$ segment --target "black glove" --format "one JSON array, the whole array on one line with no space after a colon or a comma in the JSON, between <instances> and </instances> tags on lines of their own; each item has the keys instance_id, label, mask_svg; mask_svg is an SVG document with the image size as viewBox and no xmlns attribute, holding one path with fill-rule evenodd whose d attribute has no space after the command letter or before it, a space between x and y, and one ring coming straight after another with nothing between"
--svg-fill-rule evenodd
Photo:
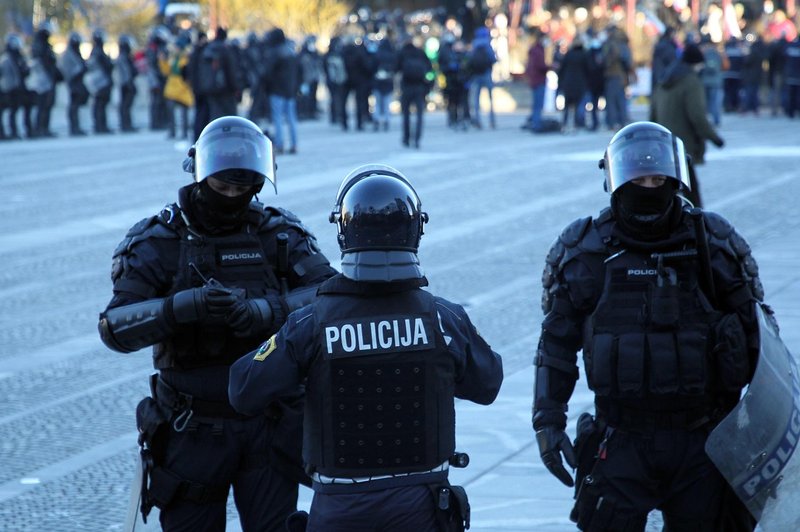
<instances>
[{"instance_id":1,"label":"black glove","mask_svg":"<svg viewBox=\"0 0 800 532\"><path fill-rule=\"evenodd\" d=\"M273 326L274 318L274 314L269 302L267 299L260 298L246 299L242 298L235 303L226 317L226 321L233 330L236 337L245 337L261 335Z\"/></svg>"},{"instance_id":2,"label":"black glove","mask_svg":"<svg viewBox=\"0 0 800 532\"><path fill-rule=\"evenodd\" d=\"M554 426L548 426L536 432L536 440L539 447L541 459L551 474L568 487L574 486L574 482L572 477L563 466L561 455L563 454L564 458L569 466L574 469L577 467L577 460L575 452L570 440L565 431Z\"/></svg>"},{"instance_id":3,"label":"black glove","mask_svg":"<svg viewBox=\"0 0 800 532\"><path fill-rule=\"evenodd\" d=\"M244 291L228 289L213 280L202 287L184 290L171 295L171 316L176 323L190 323L212 319L223 320L231 310L234 304L242 298Z\"/></svg>"},{"instance_id":4,"label":"black glove","mask_svg":"<svg viewBox=\"0 0 800 532\"><path fill-rule=\"evenodd\" d=\"M717 148L723 148L725 144L724 139L723 140L720 136L718 139L712 141Z\"/></svg>"}]
</instances>

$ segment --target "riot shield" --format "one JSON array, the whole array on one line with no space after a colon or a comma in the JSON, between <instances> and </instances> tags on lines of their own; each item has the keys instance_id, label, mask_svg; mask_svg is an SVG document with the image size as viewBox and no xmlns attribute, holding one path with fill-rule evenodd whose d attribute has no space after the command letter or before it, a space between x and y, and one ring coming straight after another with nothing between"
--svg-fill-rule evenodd
<instances>
[{"instance_id":1,"label":"riot shield","mask_svg":"<svg viewBox=\"0 0 800 532\"><path fill-rule=\"evenodd\" d=\"M760 357L753 380L739 403L710 434L705 448L708 455L765 532L796 530L800 517L800 452L795 452L800 436L800 386L797 363L780 338L761 307L757 305L760 334Z\"/></svg>"}]
</instances>

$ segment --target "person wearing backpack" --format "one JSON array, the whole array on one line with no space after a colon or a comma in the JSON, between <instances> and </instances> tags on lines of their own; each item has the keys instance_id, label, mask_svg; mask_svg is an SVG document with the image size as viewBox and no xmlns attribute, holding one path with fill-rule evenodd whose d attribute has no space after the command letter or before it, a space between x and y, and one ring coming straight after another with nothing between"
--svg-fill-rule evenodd
<instances>
[{"instance_id":1,"label":"person wearing backpack","mask_svg":"<svg viewBox=\"0 0 800 532\"><path fill-rule=\"evenodd\" d=\"M410 110L413 105L416 115L416 123L413 138L413 146L418 149L423 125L423 115L425 108L427 94L431 87L433 77L429 75L433 69L431 62L420 46L412 40L407 40L399 52L398 71L401 75L401 107L403 118L402 145L409 148L411 139L410 120Z\"/></svg>"},{"instance_id":2,"label":"person wearing backpack","mask_svg":"<svg viewBox=\"0 0 800 532\"><path fill-rule=\"evenodd\" d=\"M323 65L325 74L326 86L328 90L329 98L329 120L331 125L339 124L340 122L343 86L347 79L347 74L343 58L341 52L342 46L341 37L335 36L331 40L327 51L323 58Z\"/></svg>"},{"instance_id":3,"label":"person wearing backpack","mask_svg":"<svg viewBox=\"0 0 800 532\"><path fill-rule=\"evenodd\" d=\"M493 87L492 68L496 60L496 56L491 46L489 29L482 27L476 30L469 55L467 61L467 65L470 72L470 81L472 122L473 126L479 129L482 127L480 119L480 95L483 88L487 89L489 98L489 116L491 129L495 129L495 119L492 92Z\"/></svg>"},{"instance_id":4,"label":"person wearing backpack","mask_svg":"<svg viewBox=\"0 0 800 532\"><path fill-rule=\"evenodd\" d=\"M208 100L209 114L208 118L209 122L223 116L237 115L237 93L240 89L237 82L238 78L234 68L234 61L230 47L226 41L227 37L227 29L219 27L216 31L214 39L205 48L199 61L199 91L206 96Z\"/></svg>"}]
</instances>

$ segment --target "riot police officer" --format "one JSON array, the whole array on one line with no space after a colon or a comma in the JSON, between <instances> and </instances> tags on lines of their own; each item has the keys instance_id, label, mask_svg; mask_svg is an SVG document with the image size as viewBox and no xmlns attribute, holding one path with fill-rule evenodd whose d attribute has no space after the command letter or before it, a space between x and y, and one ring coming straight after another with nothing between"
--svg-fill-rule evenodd
<instances>
[{"instance_id":1,"label":"riot police officer","mask_svg":"<svg viewBox=\"0 0 800 532\"><path fill-rule=\"evenodd\" d=\"M151 381L152 395L137 406L137 422L150 482L141 500L145 514L151 505L159 506L161 526L166 530L225 530L227 497L231 484L243 530L282 530L285 517L295 511L298 488L297 478L292 476L290 457L299 464L301 443L290 438L300 430L299 416L290 416L292 403L277 403L245 416L234 411L227 398L229 364L251 350L283 324L289 311L313 296L317 283L335 274L310 232L291 212L252 201L265 183L276 184L271 143L256 125L242 117L226 116L207 124L183 166L194 174L194 182L179 190L178 201L132 227L114 254L112 273L114 295L99 320L100 337L109 348L126 353L153 344L154 365L158 372Z\"/></svg>"},{"instance_id":2,"label":"riot police officer","mask_svg":"<svg viewBox=\"0 0 800 532\"><path fill-rule=\"evenodd\" d=\"M93 48L87 61L87 72L85 76L87 87L93 99L92 106L92 115L95 134L108 134L112 132L108 125L106 109L110 101L113 84L112 76L114 65L111 59L104 50L105 38L105 32L97 28L92 35Z\"/></svg>"},{"instance_id":3,"label":"riot police officer","mask_svg":"<svg viewBox=\"0 0 800 532\"><path fill-rule=\"evenodd\" d=\"M86 63L81 54L80 46L82 42L82 36L76 32L70 32L67 48L61 58L61 70L69 90L68 117L70 136L83 136L87 134L80 126L79 108L87 104L89 97L89 92L84 82L84 77L87 71Z\"/></svg>"},{"instance_id":4,"label":"riot police officer","mask_svg":"<svg viewBox=\"0 0 800 532\"><path fill-rule=\"evenodd\" d=\"M621 129L612 139L601 162L612 204L596 217L576 220L563 231L546 257L543 304L545 317L534 363L536 367L533 413L533 424L543 463L567 487L574 484L561 459L577 469L575 506L571 517L582 531L644 531L649 511L660 509L669 531L733 530L719 525L722 519L734 519L745 531L752 523L704 451L704 444L712 428L736 405L742 388L751 380L758 356L759 342L756 309L764 295L748 244L721 215L685 207L678 192L690 186L682 141L665 128L652 122L636 122ZM567 405L578 377L577 350L582 348L588 387L595 393L595 416L586 413L579 418L574 449L565 432Z\"/></svg>"},{"instance_id":5,"label":"riot police officer","mask_svg":"<svg viewBox=\"0 0 800 532\"><path fill-rule=\"evenodd\" d=\"M400 172L383 164L359 167L343 179L330 220L337 225L343 272L319 286L316 302L291 314L285 326L255 352L243 357L231 367L229 394L232 405L241 412L253 414L305 381L306 395L303 454L306 471L312 476L314 493L307 530L332 532L357 530L438 531L437 518L461 521L461 515L437 514L432 491L451 490L446 481L455 442L454 396L487 405L496 398L502 381L502 360L477 332L463 308L421 289L428 284L416 254L427 216L414 189Z\"/></svg>"}]
</instances>

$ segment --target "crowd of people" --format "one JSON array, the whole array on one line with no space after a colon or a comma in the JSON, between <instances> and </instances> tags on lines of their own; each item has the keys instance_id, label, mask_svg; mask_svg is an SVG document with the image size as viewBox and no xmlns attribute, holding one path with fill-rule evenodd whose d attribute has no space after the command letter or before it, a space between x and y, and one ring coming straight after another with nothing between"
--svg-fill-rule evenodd
<instances>
[{"instance_id":1,"label":"crowd of people","mask_svg":"<svg viewBox=\"0 0 800 532\"><path fill-rule=\"evenodd\" d=\"M298 152L298 121L326 118L340 129L389 131L394 109L402 116L402 145L419 148L424 112L433 99L446 109L448 126L456 130L496 126L492 88L500 75L498 28L478 25L470 29L448 22L425 35L402 17L395 24L345 25L320 49L318 36L308 35L294 40L277 27L259 35L253 32L231 39L226 28L217 28L207 35L204 31L155 26L140 49L130 34L117 37L117 58L109 57L107 37L101 29L92 32L89 57L79 32L69 33L64 52L57 57L51 43L52 26L46 21L37 28L26 51L25 39L17 33L7 34L0 64L0 139L53 137L50 117L59 84L65 88L69 135L82 136L90 129L81 125L80 109L89 105L93 134L112 133L106 112L113 100L117 110L119 132L136 132L132 111L138 88L149 109L146 128L166 131L169 138L197 139L204 126L219 116L242 114L262 126L274 141L277 154ZM530 27L521 42L529 43L523 78L531 89L530 113L522 127L535 133L606 129L615 131L630 122L629 105L632 85L642 86L638 76L651 73L649 88L651 109L655 109L658 92L688 47L700 50L702 67L694 69L701 80L707 113L713 125L720 126L722 113L759 113L765 106L771 115L795 116L800 110L800 39L795 25L784 17L739 37L721 41L719 36L667 25L648 53L647 62L618 23L592 23L569 34L554 29L553 23ZM555 77L557 105L545 101ZM560 119L545 116L545 108L561 111Z\"/></svg>"}]
</instances>

